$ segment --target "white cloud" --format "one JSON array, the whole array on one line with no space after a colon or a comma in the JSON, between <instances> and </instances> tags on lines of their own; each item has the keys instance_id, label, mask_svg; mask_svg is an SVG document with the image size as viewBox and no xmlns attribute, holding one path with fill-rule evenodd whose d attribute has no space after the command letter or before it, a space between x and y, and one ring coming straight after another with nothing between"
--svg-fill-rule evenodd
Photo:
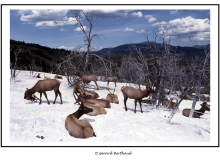
<instances>
[{"instance_id":1,"label":"white cloud","mask_svg":"<svg viewBox=\"0 0 220 160\"><path fill-rule=\"evenodd\" d=\"M128 14L127 12L129 11L125 10L83 10L85 14L86 13L90 13L98 17L103 19L110 18L127 18ZM82 12L81 15L83 16Z\"/></svg>"},{"instance_id":2,"label":"white cloud","mask_svg":"<svg viewBox=\"0 0 220 160\"><path fill-rule=\"evenodd\" d=\"M18 14L21 15L20 20L23 21L28 22L32 22L47 21L60 20L64 17L65 17L68 11L69 10L59 10L50 9L46 10L20 10L19 9Z\"/></svg>"},{"instance_id":3,"label":"white cloud","mask_svg":"<svg viewBox=\"0 0 220 160\"><path fill-rule=\"evenodd\" d=\"M80 27L76 27L78 28L74 29L74 31L81 31ZM83 26L84 30L88 30L86 26Z\"/></svg>"},{"instance_id":4,"label":"white cloud","mask_svg":"<svg viewBox=\"0 0 220 160\"><path fill-rule=\"evenodd\" d=\"M143 16L147 19L148 19L148 23L150 23L156 21L157 19L151 15L147 15Z\"/></svg>"},{"instance_id":5,"label":"white cloud","mask_svg":"<svg viewBox=\"0 0 220 160\"><path fill-rule=\"evenodd\" d=\"M143 30L139 30L141 31L137 31L137 33L145 33L147 31Z\"/></svg>"},{"instance_id":6,"label":"white cloud","mask_svg":"<svg viewBox=\"0 0 220 160\"><path fill-rule=\"evenodd\" d=\"M75 48L73 47L60 46L59 48L58 46L59 49L72 50Z\"/></svg>"},{"instance_id":7,"label":"white cloud","mask_svg":"<svg viewBox=\"0 0 220 160\"><path fill-rule=\"evenodd\" d=\"M163 21L161 22L157 22L152 24L152 26L162 26L167 24L167 22Z\"/></svg>"},{"instance_id":8,"label":"white cloud","mask_svg":"<svg viewBox=\"0 0 220 160\"><path fill-rule=\"evenodd\" d=\"M60 29L60 31L64 31L66 29Z\"/></svg>"},{"instance_id":9,"label":"white cloud","mask_svg":"<svg viewBox=\"0 0 220 160\"><path fill-rule=\"evenodd\" d=\"M134 30L130 28L127 28L123 31L134 31Z\"/></svg>"},{"instance_id":10,"label":"white cloud","mask_svg":"<svg viewBox=\"0 0 220 160\"><path fill-rule=\"evenodd\" d=\"M134 12L130 14L129 17L134 18L138 18L143 17L143 14L140 12Z\"/></svg>"},{"instance_id":11,"label":"white cloud","mask_svg":"<svg viewBox=\"0 0 220 160\"><path fill-rule=\"evenodd\" d=\"M173 11L170 11L170 14L175 14L188 11L189 10L177 10Z\"/></svg>"},{"instance_id":12,"label":"white cloud","mask_svg":"<svg viewBox=\"0 0 220 160\"><path fill-rule=\"evenodd\" d=\"M69 17L68 19L66 15L68 11L69 10L56 10L50 9L52 10L47 9L49 10L20 10L19 9L18 14L21 15L20 20L28 24L35 24L35 27L43 28L59 26L66 25L71 25L76 23L75 18Z\"/></svg>"},{"instance_id":13,"label":"white cloud","mask_svg":"<svg viewBox=\"0 0 220 160\"><path fill-rule=\"evenodd\" d=\"M206 41L210 40L210 23L209 19L205 18L206 19L196 19L190 16L180 19L177 19L171 20L168 22L163 22L165 21L154 23L153 26L159 26L160 24L160 32L164 31L166 35L167 35L182 39L186 41L186 40L197 41ZM162 24L164 25L161 25Z\"/></svg>"}]
</instances>

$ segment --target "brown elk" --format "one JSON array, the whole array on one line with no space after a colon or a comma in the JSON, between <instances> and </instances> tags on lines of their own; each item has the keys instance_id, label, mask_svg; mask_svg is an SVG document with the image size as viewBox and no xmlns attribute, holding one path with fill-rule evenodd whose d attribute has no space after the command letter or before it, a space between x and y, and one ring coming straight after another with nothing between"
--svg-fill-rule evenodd
<instances>
[{"instance_id":1,"label":"brown elk","mask_svg":"<svg viewBox=\"0 0 220 160\"><path fill-rule=\"evenodd\" d=\"M200 118L201 114L202 116L205 111L210 111L210 105L207 105L206 102L202 102L204 103L200 104L202 107L198 110L194 110L193 116L191 117L196 118ZM189 117L191 110L192 109L183 109L182 114L184 116Z\"/></svg>"},{"instance_id":2,"label":"brown elk","mask_svg":"<svg viewBox=\"0 0 220 160\"><path fill-rule=\"evenodd\" d=\"M85 94L80 94L80 95L79 97L76 93L76 97L77 95L83 105L89 108L93 109L93 112L87 113L87 115L94 116L105 114L107 114L106 110L105 109L105 108L98 106L95 105L87 102L86 101L85 99L87 99L87 97L90 97L91 99L91 96L86 96Z\"/></svg>"},{"instance_id":3,"label":"brown elk","mask_svg":"<svg viewBox=\"0 0 220 160\"><path fill-rule=\"evenodd\" d=\"M57 75L56 74L54 78L61 79L63 79L62 76Z\"/></svg>"},{"instance_id":4,"label":"brown elk","mask_svg":"<svg viewBox=\"0 0 220 160\"><path fill-rule=\"evenodd\" d=\"M85 107L83 104L81 104L77 111L72 114L68 115L66 118L65 123L65 127L67 131L68 131L70 135L76 138L87 138L95 136L96 137L95 133L90 123L86 120L80 121L79 119L83 114L87 114L94 111L93 110L93 109Z\"/></svg>"},{"instance_id":5,"label":"brown elk","mask_svg":"<svg viewBox=\"0 0 220 160\"><path fill-rule=\"evenodd\" d=\"M169 95L170 93L170 89L168 92L164 91L164 95Z\"/></svg>"},{"instance_id":6,"label":"brown elk","mask_svg":"<svg viewBox=\"0 0 220 160\"><path fill-rule=\"evenodd\" d=\"M73 94L76 101L75 103L78 103L79 101L80 100L76 98L74 94L75 92L75 94L84 92L86 95L91 95L91 98L99 98L99 97L98 93L91 91L84 90L84 85L82 89L79 85L75 85L74 89L73 90Z\"/></svg>"},{"instance_id":7,"label":"brown elk","mask_svg":"<svg viewBox=\"0 0 220 160\"><path fill-rule=\"evenodd\" d=\"M38 101L36 100L40 100L35 94L31 94L33 95L27 97L26 100L29 100L33 102L33 101L36 102ZM27 90L29 89L27 88L26 88Z\"/></svg>"},{"instance_id":8,"label":"brown elk","mask_svg":"<svg viewBox=\"0 0 220 160\"><path fill-rule=\"evenodd\" d=\"M45 76L45 73L44 75L44 79L52 79L50 78Z\"/></svg>"},{"instance_id":9,"label":"brown elk","mask_svg":"<svg viewBox=\"0 0 220 160\"><path fill-rule=\"evenodd\" d=\"M143 103L152 104L152 100L150 99L143 99L141 102Z\"/></svg>"},{"instance_id":10,"label":"brown elk","mask_svg":"<svg viewBox=\"0 0 220 160\"><path fill-rule=\"evenodd\" d=\"M61 83L59 80L55 79L48 79L46 80L39 80L31 89L27 89L24 95L24 99L31 99L32 94L36 93L34 92L39 92L40 94L40 103L38 104L42 104L41 103L42 92L44 94L48 102L49 105L51 103L48 100L47 96L46 91L49 91L54 90L55 94L55 99L53 103L54 105L58 95L59 94L61 102L62 105L62 101L61 92L59 91L59 87Z\"/></svg>"},{"instance_id":11,"label":"brown elk","mask_svg":"<svg viewBox=\"0 0 220 160\"><path fill-rule=\"evenodd\" d=\"M80 97L79 100L84 103L89 103L95 106L106 108L111 108L111 105L109 101L105 99L96 99L91 97L91 95L87 95L84 91L83 89L82 89L79 96L78 95L76 96ZM82 100L83 98L83 102Z\"/></svg>"},{"instance_id":12,"label":"brown elk","mask_svg":"<svg viewBox=\"0 0 220 160\"><path fill-rule=\"evenodd\" d=\"M118 96L115 94L114 95L115 90L115 88L113 93L112 94L109 90L109 89L107 90L111 93L106 96L106 101L107 99L110 103L114 103L119 104Z\"/></svg>"},{"instance_id":13,"label":"brown elk","mask_svg":"<svg viewBox=\"0 0 220 160\"><path fill-rule=\"evenodd\" d=\"M140 89L135 88L127 86L123 86L121 89L122 92L124 96L124 100L125 110L126 112L127 110L126 102L128 98L136 100L135 101L135 108L134 113L136 113L136 108L137 102L138 100L140 105L141 111L141 113L143 113L141 104L142 98L147 97L149 97L147 96L151 93L152 93L156 92L152 89L152 85L149 83L149 79L148 82L149 86L147 87L146 85L146 90L143 91Z\"/></svg>"},{"instance_id":14,"label":"brown elk","mask_svg":"<svg viewBox=\"0 0 220 160\"><path fill-rule=\"evenodd\" d=\"M116 77L106 77L107 84L109 87L109 82L114 82L115 83L115 87L116 87L116 83L117 79Z\"/></svg>"},{"instance_id":15,"label":"brown elk","mask_svg":"<svg viewBox=\"0 0 220 160\"><path fill-rule=\"evenodd\" d=\"M97 78L98 80L97 76L93 75L82 75L78 72L74 74L78 76L83 80L83 83L87 84L91 82L91 81L95 81L94 82L96 86L98 91Z\"/></svg>"},{"instance_id":16,"label":"brown elk","mask_svg":"<svg viewBox=\"0 0 220 160\"><path fill-rule=\"evenodd\" d=\"M175 102L172 102L172 100L164 99L162 101L162 105L163 105L172 109L174 109L174 108L176 104Z\"/></svg>"},{"instance_id":17,"label":"brown elk","mask_svg":"<svg viewBox=\"0 0 220 160\"><path fill-rule=\"evenodd\" d=\"M39 74L35 77L37 78L41 78L40 75L42 73L37 73Z\"/></svg>"}]
</instances>

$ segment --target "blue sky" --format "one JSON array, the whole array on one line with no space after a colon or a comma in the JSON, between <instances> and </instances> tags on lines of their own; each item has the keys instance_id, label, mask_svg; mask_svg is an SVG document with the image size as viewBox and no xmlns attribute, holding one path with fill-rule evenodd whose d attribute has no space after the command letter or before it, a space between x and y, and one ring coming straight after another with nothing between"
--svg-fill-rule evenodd
<instances>
[{"instance_id":1,"label":"blue sky","mask_svg":"<svg viewBox=\"0 0 220 160\"><path fill-rule=\"evenodd\" d=\"M98 18L96 22L97 26L93 28L93 33L100 34L104 36L97 40L92 41L92 47L98 50L102 48L115 47L127 43L138 43L146 41L144 34L149 36L149 40L153 40L154 34L161 31L161 27L165 33L170 36L172 45L179 46L205 45L210 43L210 10L160 10L142 10L144 9L137 10L133 9L125 10L103 10L98 10ZM37 9L23 10L10 10L10 39L24 41L27 43L34 43L53 48L62 48L71 50L81 44L83 40L83 33L74 26L74 21L72 10ZM83 25L87 28L89 27L85 19L83 17L82 20ZM83 10L86 12L91 12L91 10Z\"/></svg>"}]
</instances>

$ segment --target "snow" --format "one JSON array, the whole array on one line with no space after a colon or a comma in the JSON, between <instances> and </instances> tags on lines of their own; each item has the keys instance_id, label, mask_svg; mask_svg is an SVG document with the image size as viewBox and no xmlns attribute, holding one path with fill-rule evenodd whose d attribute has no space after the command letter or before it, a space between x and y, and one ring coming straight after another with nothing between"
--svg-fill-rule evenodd
<instances>
[{"instance_id":1,"label":"snow","mask_svg":"<svg viewBox=\"0 0 220 160\"><path fill-rule=\"evenodd\" d=\"M111 109L106 108L107 114L95 116L83 115L79 120L87 120L92 126L97 136L86 139L80 139L70 136L64 126L64 124L66 117L76 111L80 105L74 104L75 100L72 93L73 92L73 88L69 86L65 77L59 81L61 81L60 90L62 94L63 104L60 104L60 99L59 95L54 105L53 103L55 96L53 91L47 91L47 95L50 102L49 106L46 99L42 94L42 104L25 100L24 95L26 88L32 88L36 83L40 79L32 77L28 71L21 71L16 78L15 84L12 80L10 83L10 142L37 142L30 145L47 145L40 142L61 142L55 144L62 145L80 146L83 145L93 146L103 144L113 145L115 146L123 144L129 145L143 145L145 146L151 144L158 145L152 142L210 142L210 112L206 112L200 119L193 118L189 118L182 116L181 111L185 108L191 108L192 101L187 100L183 100L179 107L179 109L169 124L169 117L171 113L169 109L162 107L157 109L149 104L142 104L143 113L141 113L139 104L137 104L137 111L135 115L134 110L134 99L128 99L127 103L128 111L126 112L124 108L123 97L122 93L120 90L122 86L131 85L133 84L118 83L114 93L118 95L119 100L119 104L115 104L111 103ZM86 89L97 92L101 98L105 98L108 93L107 83L102 81L98 81L99 88L98 92L94 83L92 82L84 88ZM109 87L112 92L114 88L114 83L110 82ZM195 108L200 110L200 104L203 102L197 102ZM48 77L53 78L55 75L47 73L44 74ZM39 98L39 92L34 94ZM38 136L43 136L43 139L36 137ZM66 142L75 142L73 143L64 143Z\"/></svg>"}]
</instances>

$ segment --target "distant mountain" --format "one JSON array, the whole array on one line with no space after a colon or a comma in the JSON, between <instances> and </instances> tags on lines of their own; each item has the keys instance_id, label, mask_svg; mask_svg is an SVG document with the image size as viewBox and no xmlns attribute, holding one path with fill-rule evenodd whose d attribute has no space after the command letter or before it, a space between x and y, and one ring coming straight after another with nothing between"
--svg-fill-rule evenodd
<instances>
[{"instance_id":1,"label":"distant mountain","mask_svg":"<svg viewBox=\"0 0 220 160\"><path fill-rule=\"evenodd\" d=\"M210 44L206 44L208 45L196 45L192 46L192 47L200 49L204 49L205 48L210 49Z\"/></svg>"},{"instance_id":2,"label":"distant mountain","mask_svg":"<svg viewBox=\"0 0 220 160\"><path fill-rule=\"evenodd\" d=\"M130 44L126 44L122 45L112 48L104 48L98 51L94 52L95 54L100 55L104 55L110 52L115 55L127 54L132 53L137 53L137 50L143 52L141 53L150 54L154 53L148 48L148 43L149 42L140 42L142 43ZM174 46L170 45L170 51L174 53L176 51L177 54L183 53L183 60L190 60L195 57L201 57L205 56L204 51L204 46L198 46L188 47ZM157 54L158 55L160 55L162 53L160 52L162 48L160 43L150 42L149 44L152 45L156 45L158 49ZM208 43L207 47L211 46Z\"/></svg>"}]
</instances>

